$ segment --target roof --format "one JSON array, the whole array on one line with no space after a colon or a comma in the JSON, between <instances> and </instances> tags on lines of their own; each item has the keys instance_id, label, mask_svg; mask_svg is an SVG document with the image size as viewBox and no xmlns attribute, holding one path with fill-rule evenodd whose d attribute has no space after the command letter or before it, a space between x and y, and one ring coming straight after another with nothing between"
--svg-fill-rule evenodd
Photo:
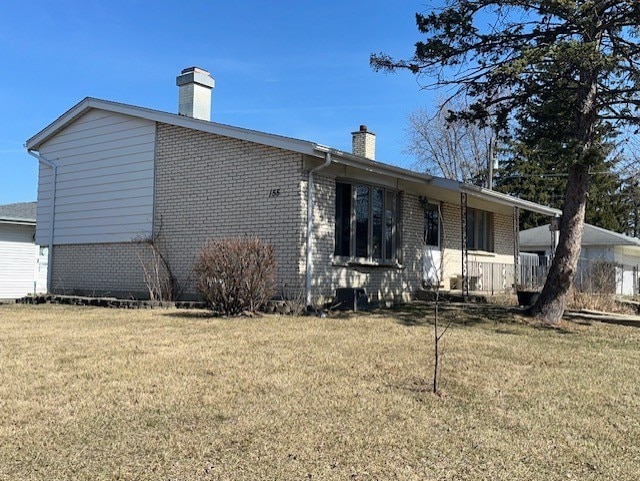
<instances>
[{"instance_id":1,"label":"roof","mask_svg":"<svg viewBox=\"0 0 640 481\"><path fill-rule=\"evenodd\" d=\"M500 204L514 206L527 210L550 216L558 216L562 214L559 210L486 189L409 170L340 151L317 143L198 119L182 115L110 101L87 97L74 106L49 125L28 140L25 145L29 151L38 151L41 145L91 109L99 109L145 119L153 121L187 128L301 153L309 156L323 159L330 153L333 163L346 165L372 172L420 184L436 186L447 190L466 193L471 196Z\"/></svg>"},{"instance_id":2,"label":"roof","mask_svg":"<svg viewBox=\"0 0 640 481\"><path fill-rule=\"evenodd\" d=\"M640 239L618 233L589 224L585 223L582 241L582 246L633 246L640 247ZM520 231L520 247L546 246L550 244L550 235L549 224Z\"/></svg>"},{"instance_id":3,"label":"roof","mask_svg":"<svg viewBox=\"0 0 640 481\"><path fill-rule=\"evenodd\" d=\"M0 222L7 223L36 223L36 212L37 202L23 202L21 203L16 203L0 205Z\"/></svg>"}]
</instances>

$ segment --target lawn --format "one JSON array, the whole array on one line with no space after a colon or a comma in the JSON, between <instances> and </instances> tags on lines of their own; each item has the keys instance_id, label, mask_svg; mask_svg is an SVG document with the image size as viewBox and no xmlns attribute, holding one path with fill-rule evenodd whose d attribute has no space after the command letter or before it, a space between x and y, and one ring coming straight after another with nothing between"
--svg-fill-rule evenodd
<instances>
[{"instance_id":1,"label":"lawn","mask_svg":"<svg viewBox=\"0 0 640 481\"><path fill-rule=\"evenodd\" d=\"M485 308L468 310L449 309L443 314L454 323L443 339L442 397L431 394L432 348L431 309L424 307L330 318L265 316L257 318L215 319L197 311L161 310L118 310L53 306L1 305L0 310L0 480L438 480L637 480L640 476L640 328L583 321L579 323L564 321L559 328L538 327L504 311Z\"/></svg>"}]
</instances>

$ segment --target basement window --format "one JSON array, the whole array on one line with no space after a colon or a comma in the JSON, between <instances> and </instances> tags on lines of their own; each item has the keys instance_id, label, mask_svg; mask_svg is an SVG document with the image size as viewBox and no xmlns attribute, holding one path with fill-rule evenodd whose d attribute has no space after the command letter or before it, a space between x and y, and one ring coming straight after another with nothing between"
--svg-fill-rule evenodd
<instances>
[{"instance_id":1,"label":"basement window","mask_svg":"<svg viewBox=\"0 0 640 481\"><path fill-rule=\"evenodd\" d=\"M362 263L372 262L381 263L394 263L398 262L399 240L399 194L394 190L369 184L345 182L336 182L335 224L335 246L334 255L344 260Z\"/></svg>"}]
</instances>

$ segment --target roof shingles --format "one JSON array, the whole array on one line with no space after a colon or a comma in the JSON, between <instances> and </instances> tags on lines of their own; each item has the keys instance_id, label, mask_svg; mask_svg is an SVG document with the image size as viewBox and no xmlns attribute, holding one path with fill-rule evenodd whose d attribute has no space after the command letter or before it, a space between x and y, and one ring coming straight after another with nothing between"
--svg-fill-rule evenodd
<instances>
[{"instance_id":1,"label":"roof shingles","mask_svg":"<svg viewBox=\"0 0 640 481\"><path fill-rule=\"evenodd\" d=\"M20 203L16 203L0 205L0 221L7 221L36 222L36 212L37 202L22 202Z\"/></svg>"}]
</instances>

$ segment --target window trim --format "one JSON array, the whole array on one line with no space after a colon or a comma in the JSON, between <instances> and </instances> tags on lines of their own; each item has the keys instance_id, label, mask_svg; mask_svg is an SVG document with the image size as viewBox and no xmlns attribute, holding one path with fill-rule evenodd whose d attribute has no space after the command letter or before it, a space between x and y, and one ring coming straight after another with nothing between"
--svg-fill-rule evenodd
<instances>
[{"instance_id":1,"label":"window trim","mask_svg":"<svg viewBox=\"0 0 640 481\"><path fill-rule=\"evenodd\" d=\"M350 179L339 178L335 179L336 191L338 184L346 184L351 186L349 234L349 256L336 254L338 232L337 227L337 215L334 219L334 238L333 265L342 266L401 267L401 204L401 194L399 190L378 184ZM368 187L368 215L367 238L367 257L356 256L356 230L357 225L356 210L357 190L358 186ZM382 189L382 209L381 224L382 232L380 250L382 257L372 257L374 228L373 215L374 205L373 198L375 189ZM386 258L387 249L386 220L388 193L392 193L394 201L393 211L394 217L391 225L392 257ZM334 200L334 206L337 211L337 205Z\"/></svg>"}]
</instances>

